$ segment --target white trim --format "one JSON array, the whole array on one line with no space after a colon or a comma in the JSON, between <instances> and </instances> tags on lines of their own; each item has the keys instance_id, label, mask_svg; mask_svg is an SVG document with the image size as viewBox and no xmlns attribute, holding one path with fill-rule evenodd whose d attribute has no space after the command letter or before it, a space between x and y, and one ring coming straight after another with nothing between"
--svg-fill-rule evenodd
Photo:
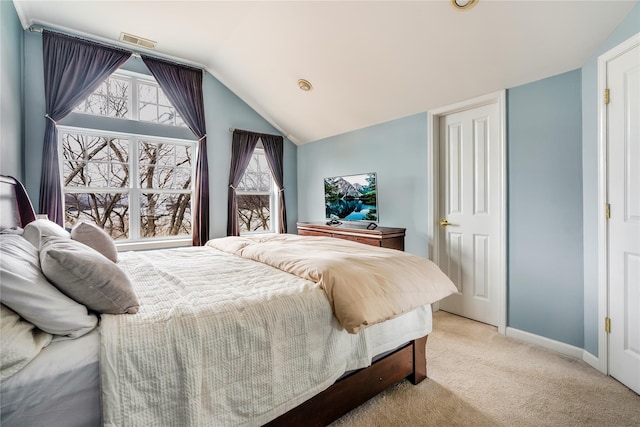
<instances>
[{"instance_id":1,"label":"white trim","mask_svg":"<svg viewBox=\"0 0 640 427\"><path fill-rule=\"evenodd\" d=\"M600 360L595 356L585 350L584 349L582 360L598 371L600 371Z\"/></svg>"},{"instance_id":2,"label":"white trim","mask_svg":"<svg viewBox=\"0 0 640 427\"><path fill-rule=\"evenodd\" d=\"M433 113L427 112L427 119L428 133L427 137L428 161L427 165L428 177L428 200L431 200L428 204L427 217L428 221L427 226L428 239L427 239L429 259L439 265L439 255L436 250L438 247L439 233L437 233L437 221L436 216L439 206L439 199L438 195L439 187L439 151L437 142L439 139L439 127L434 125L438 122L438 117L434 117Z\"/></svg>"},{"instance_id":3,"label":"white trim","mask_svg":"<svg viewBox=\"0 0 640 427\"><path fill-rule=\"evenodd\" d=\"M142 240L136 240L134 241L130 240L114 241L117 251L121 252L142 250L161 249L180 247L187 247L192 246L192 237L187 238L183 237L172 239Z\"/></svg>"},{"instance_id":4,"label":"white trim","mask_svg":"<svg viewBox=\"0 0 640 427\"><path fill-rule=\"evenodd\" d=\"M428 159L429 181L428 188L430 201L427 214L428 224L427 230L428 234L429 256L431 260L438 264L438 250L439 246L438 219L436 215L439 211L439 154L438 150L439 132L439 120L442 116L494 103L498 103L500 118L500 161L501 177L500 181L501 191L500 205L501 225L501 235L499 275L500 279L499 288L500 309L498 325L498 332L504 335L506 331L506 251L507 221L506 210L507 206L506 199L507 195L506 178L506 90L496 92L430 111L427 116L428 126Z\"/></svg>"},{"instance_id":5,"label":"white trim","mask_svg":"<svg viewBox=\"0 0 640 427\"><path fill-rule=\"evenodd\" d=\"M605 331L604 319L608 316L609 310L608 269L608 231L605 207L608 199L607 194L607 172L607 142L606 138L607 130L607 109L602 99L607 81L607 63L631 49L640 44L640 32L605 53L598 57L597 80L597 99L598 121L597 143L598 182L597 232L598 304L598 346L599 364L597 369L604 374L608 374L608 335Z\"/></svg>"},{"instance_id":6,"label":"white trim","mask_svg":"<svg viewBox=\"0 0 640 427\"><path fill-rule=\"evenodd\" d=\"M510 338L516 339L524 342L542 347L570 357L583 361L595 369L599 371L600 360L595 356L581 348L541 336L517 329L508 327L506 329L506 336Z\"/></svg>"}]
</instances>

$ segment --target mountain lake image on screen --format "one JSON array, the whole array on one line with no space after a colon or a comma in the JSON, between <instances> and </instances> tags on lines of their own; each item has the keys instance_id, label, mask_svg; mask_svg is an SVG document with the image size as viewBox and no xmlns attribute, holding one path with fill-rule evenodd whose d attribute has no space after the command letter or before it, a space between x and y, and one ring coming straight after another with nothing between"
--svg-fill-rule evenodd
<instances>
[{"instance_id":1,"label":"mountain lake image on screen","mask_svg":"<svg viewBox=\"0 0 640 427\"><path fill-rule=\"evenodd\" d=\"M325 178L324 183L325 207L325 218L334 220L337 218L341 220L352 221L359 221L378 222L377 190L376 173L364 173L366 174L348 175Z\"/></svg>"}]
</instances>

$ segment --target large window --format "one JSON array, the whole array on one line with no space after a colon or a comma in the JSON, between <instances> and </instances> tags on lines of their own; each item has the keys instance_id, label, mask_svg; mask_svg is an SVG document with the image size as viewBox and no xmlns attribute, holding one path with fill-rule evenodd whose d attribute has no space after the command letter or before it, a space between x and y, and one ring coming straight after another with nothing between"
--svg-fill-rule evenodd
<instances>
[{"instance_id":1,"label":"large window","mask_svg":"<svg viewBox=\"0 0 640 427\"><path fill-rule=\"evenodd\" d=\"M65 227L71 227L79 221L89 221L101 226L115 239L167 238L173 236L189 236L191 232L191 200L194 165L195 142L142 137L138 135L118 135L62 127L59 132L65 206Z\"/></svg>"},{"instance_id":2,"label":"large window","mask_svg":"<svg viewBox=\"0 0 640 427\"><path fill-rule=\"evenodd\" d=\"M79 127L59 126L59 149L65 208L65 227L71 227L80 221L92 222L103 228L115 239L121 241L140 241L190 238L192 229L191 207L196 148L195 141ZM158 134L166 134L167 126L187 127L152 76L123 71L119 71L108 79L92 94L75 109L75 113L98 115L112 119L108 123L117 123L110 128L126 129L130 121L145 121L160 125Z\"/></svg>"},{"instance_id":3,"label":"large window","mask_svg":"<svg viewBox=\"0 0 640 427\"><path fill-rule=\"evenodd\" d=\"M276 212L275 206L276 202L276 190L263 148L256 148L253 154L250 162L236 190L240 230L242 234L260 232L272 232L277 230L275 222L276 215L272 215L272 212Z\"/></svg>"}]
</instances>

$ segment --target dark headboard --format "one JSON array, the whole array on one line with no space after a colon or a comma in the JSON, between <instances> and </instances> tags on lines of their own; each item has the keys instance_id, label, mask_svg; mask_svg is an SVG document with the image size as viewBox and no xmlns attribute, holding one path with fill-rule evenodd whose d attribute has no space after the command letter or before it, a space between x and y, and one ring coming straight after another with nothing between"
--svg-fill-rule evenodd
<instances>
[{"instance_id":1,"label":"dark headboard","mask_svg":"<svg viewBox=\"0 0 640 427\"><path fill-rule=\"evenodd\" d=\"M9 176L0 175L0 231L7 228L18 227L24 228L25 225L35 220L36 216L30 200L22 184L13 177Z\"/></svg>"}]
</instances>

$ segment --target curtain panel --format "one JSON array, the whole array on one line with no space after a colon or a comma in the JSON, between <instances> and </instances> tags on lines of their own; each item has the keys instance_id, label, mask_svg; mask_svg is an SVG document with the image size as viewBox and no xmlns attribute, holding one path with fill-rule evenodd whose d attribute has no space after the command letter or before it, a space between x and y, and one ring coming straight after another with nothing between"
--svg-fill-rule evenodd
<instances>
[{"instance_id":1,"label":"curtain panel","mask_svg":"<svg viewBox=\"0 0 640 427\"><path fill-rule=\"evenodd\" d=\"M228 213L227 236L239 236L240 232L236 191L236 187L240 182L245 171L249 163L260 136L261 135L257 134L235 130L232 139L232 152L229 181L228 196Z\"/></svg>"},{"instance_id":2,"label":"curtain panel","mask_svg":"<svg viewBox=\"0 0 640 427\"><path fill-rule=\"evenodd\" d=\"M46 112L45 118L46 124L43 148L43 163L40 190L39 213L46 213L51 221L64 226L63 199L57 147L58 134L56 123L67 115L87 97L131 56L130 51L106 46L89 41L44 30L42 35L43 39L43 57Z\"/></svg>"},{"instance_id":3,"label":"curtain panel","mask_svg":"<svg viewBox=\"0 0 640 427\"><path fill-rule=\"evenodd\" d=\"M286 204L285 206L283 167L283 137L274 135L261 135L261 139L263 144L267 161L274 180L279 189L278 194L278 203L279 209L278 213L279 229L278 233L286 233L287 231Z\"/></svg>"},{"instance_id":4,"label":"curtain panel","mask_svg":"<svg viewBox=\"0 0 640 427\"><path fill-rule=\"evenodd\" d=\"M202 86L203 78L203 71L166 61L142 55L142 59L158 83L191 131L198 137L198 146L196 162L196 172L194 186L194 195L192 217L192 242L194 246L202 246L209 238L209 185L207 147L206 126Z\"/></svg>"}]
</instances>

